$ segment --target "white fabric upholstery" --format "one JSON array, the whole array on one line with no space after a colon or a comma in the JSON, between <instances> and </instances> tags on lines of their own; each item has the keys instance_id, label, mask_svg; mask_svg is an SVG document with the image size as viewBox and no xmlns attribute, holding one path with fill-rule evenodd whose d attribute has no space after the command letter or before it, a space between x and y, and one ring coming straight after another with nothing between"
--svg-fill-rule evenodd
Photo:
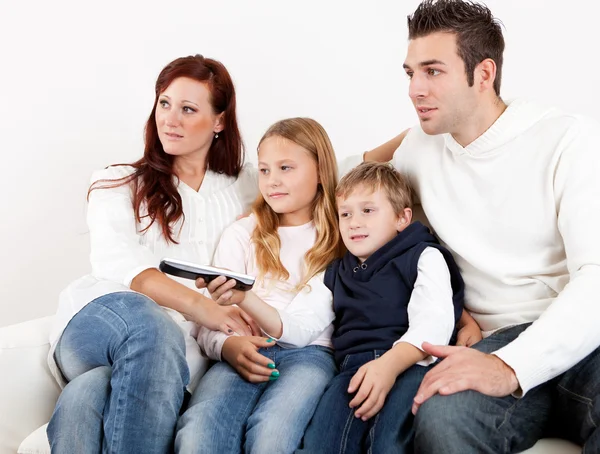
<instances>
[{"instance_id":1,"label":"white fabric upholstery","mask_svg":"<svg viewBox=\"0 0 600 454\"><path fill-rule=\"evenodd\" d=\"M49 420L60 391L59 387L49 371L47 364L47 357L49 349L49 333L53 317L46 317L10 326L0 329L0 454L14 454L22 441L33 431Z\"/></svg>"}]
</instances>

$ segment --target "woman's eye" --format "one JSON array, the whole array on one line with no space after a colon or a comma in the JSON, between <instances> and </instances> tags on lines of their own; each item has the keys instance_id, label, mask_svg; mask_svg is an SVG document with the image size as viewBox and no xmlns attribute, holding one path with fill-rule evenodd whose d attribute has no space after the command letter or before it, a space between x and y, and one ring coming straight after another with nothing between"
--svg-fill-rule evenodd
<instances>
[{"instance_id":1,"label":"woman's eye","mask_svg":"<svg viewBox=\"0 0 600 454\"><path fill-rule=\"evenodd\" d=\"M264 168L260 169L259 168L259 172L264 175L268 174L268 169Z\"/></svg>"},{"instance_id":2,"label":"woman's eye","mask_svg":"<svg viewBox=\"0 0 600 454\"><path fill-rule=\"evenodd\" d=\"M189 113L195 113L196 111L196 110L188 106L184 106L183 108L184 112Z\"/></svg>"},{"instance_id":3,"label":"woman's eye","mask_svg":"<svg viewBox=\"0 0 600 454\"><path fill-rule=\"evenodd\" d=\"M170 104L165 100L160 100L159 103L161 107L165 108Z\"/></svg>"}]
</instances>

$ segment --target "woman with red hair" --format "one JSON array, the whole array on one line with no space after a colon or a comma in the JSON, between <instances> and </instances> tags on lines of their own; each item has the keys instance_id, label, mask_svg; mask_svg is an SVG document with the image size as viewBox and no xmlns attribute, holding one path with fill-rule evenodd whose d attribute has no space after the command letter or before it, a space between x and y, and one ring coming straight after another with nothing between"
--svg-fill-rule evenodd
<instances>
[{"instance_id":1,"label":"woman with red hair","mask_svg":"<svg viewBox=\"0 0 600 454\"><path fill-rule=\"evenodd\" d=\"M163 68L156 83L155 102L145 128L145 148L143 157L131 165L115 165L94 173L88 195L89 204L87 218L91 243L91 274L74 282L61 293L58 312L51 338L50 367L63 389L48 427L48 436L54 453L166 453L172 450L175 427L187 387L192 388L206 368L195 339L199 325L230 334L251 335L254 324L239 308L223 308L195 289L194 282L170 278L158 270L160 259L167 257L209 264L222 231L250 206L257 193L256 173L244 166L242 143L237 125L235 89L226 68L220 62L197 55L177 59Z\"/></svg>"}]
</instances>

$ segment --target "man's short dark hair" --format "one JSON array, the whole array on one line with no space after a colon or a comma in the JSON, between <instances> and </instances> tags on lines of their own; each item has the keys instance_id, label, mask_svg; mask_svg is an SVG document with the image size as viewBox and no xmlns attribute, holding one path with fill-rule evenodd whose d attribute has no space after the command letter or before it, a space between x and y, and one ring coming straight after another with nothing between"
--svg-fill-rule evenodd
<instances>
[{"instance_id":1,"label":"man's short dark hair","mask_svg":"<svg viewBox=\"0 0 600 454\"><path fill-rule=\"evenodd\" d=\"M493 59L497 66L494 88L496 95L500 97L500 92L503 57L505 45L500 22L494 18L490 10L485 5L466 0L423 0L413 14L408 16L409 39L423 37L436 32L455 33L459 57L464 61L469 87L474 85L474 69L479 63L488 58Z\"/></svg>"}]
</instances>

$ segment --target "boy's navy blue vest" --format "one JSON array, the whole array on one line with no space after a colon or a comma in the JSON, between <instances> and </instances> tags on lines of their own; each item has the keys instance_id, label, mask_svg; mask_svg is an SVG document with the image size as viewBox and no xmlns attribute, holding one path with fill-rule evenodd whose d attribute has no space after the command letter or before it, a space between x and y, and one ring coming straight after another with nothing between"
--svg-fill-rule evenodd
<instances>
[{"instance_id":1,"label":"boy's navy blue vest","mask_svg":"<svg viewBox=\"0 0 600 454\"><path fill-rule=\"evenodd\" d=\"M417 266L421 253L428 247L436 247L443 255L450 271L456 322L462 314L464 291L464 284L455 261L451 255L436 239L422 223L416 222L410 225L389 242L374 253L361 265L355 256L347 252L342 259L336 260L327 268L324 281L326 286L332 291L335 314L334 331L332 338L336 361L340 364L346 355L378 349L389 350L392 346L408 329L408 305L417 276Z\"/></svg>"}]
</instances>

